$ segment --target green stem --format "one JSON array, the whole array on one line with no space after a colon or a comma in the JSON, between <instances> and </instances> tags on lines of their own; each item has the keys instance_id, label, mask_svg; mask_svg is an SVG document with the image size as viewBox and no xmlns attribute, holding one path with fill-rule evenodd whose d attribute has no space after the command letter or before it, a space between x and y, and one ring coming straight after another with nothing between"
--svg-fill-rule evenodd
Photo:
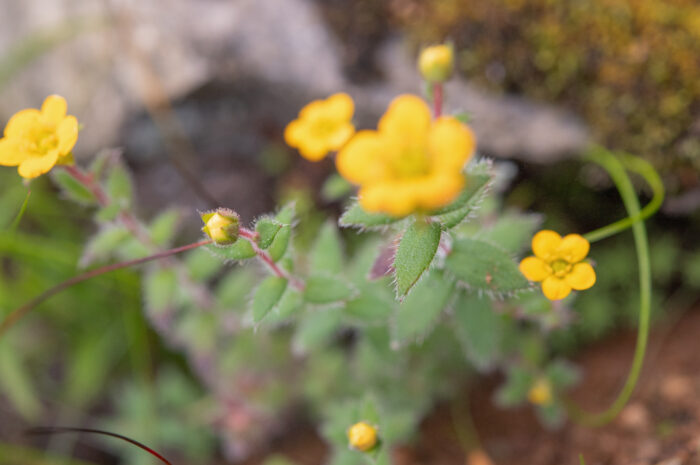
<instances>
[{"instance_id":1,"label":"green stem","mask_svg":"<svg viewBox=\"0 0 700 465\"><path fill-rule=\"evenodd\" d=\"M24 215L26 211L31 193L31 189L28 189L25 198L21 207L18 213L14 219L9 227L9 232L15 232L18 227L20 222Z\"/></svg>"},{"instance_id":2,"label":"green stem","mask_svg":"<svg viewBox=\"0 0 700 465\"><path fill-rule=\"evenodd\" d=\"M628 402L639 379L647 346L650 321L651 303L651 271L647 236L639 203L633 186L624 168L639 172L645 176L649 174L645 163L639 163L629 156L624 159L625 165L612 154L604 150L595 150L588 158L601 166L607 171L614 182L621 196L631 222L639 268L640 302L639 324L636 345L632 363L627 379L618 396L609 408L599 413L592 413L586 412L568 400L566 407L573 420L588 426L601 426L609 422L616 417ZM663 189L661 189L661 198L663 198ZM659 186L651 186L656 190Z\"/></svg>"},{"instance_id":3,"label":"green stem","mask_svg":"<svg viewBox=\"0 0 700 465\"><path fill-rule=\"evenodd\" d=\"M12 326L17 321L39 304L53 296L74 285L92 278L112 271L137 265L151 261L164 258L205 245L212 243L212 240L203 240L198 242L157 253L146 257L108 265L88 271L82 274L69 279L47 290L24 305L12 311L0 324L0 336Z\"/></svg>"},{"instance_id":4,"label":"green stem","mask_svg":"<svg viewBox=\"0 0 700 465\"><path fill-rule=\"evenodd\" d=\"M583 237L592 243L614 235L651 216L659 209L663 202L664 198L664 186L658 174L651 164L640 158L625 154L621 154L619 160L627 170L633 171L642 176L652 189L653 195L652 200L637 214L620 220L608 225L585 234ZM597 163L600 158L609 153L605 149L598 147L594 147L589 153L586 158Z\"/></svg>"}]
</instances>

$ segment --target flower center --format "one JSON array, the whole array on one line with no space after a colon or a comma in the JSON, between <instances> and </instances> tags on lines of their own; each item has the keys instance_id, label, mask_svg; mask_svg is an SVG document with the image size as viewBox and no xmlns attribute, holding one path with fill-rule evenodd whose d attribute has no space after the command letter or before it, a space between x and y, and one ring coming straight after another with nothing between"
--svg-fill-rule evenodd
<instances>
[{"instance_id":1,"label":"flower center","mask_svg":"<svg viewBox=\"0 0 700 465\"><path fill-rule=\"evenodd\" d=\"M429 170L429 165L427 157L423 150L418 147L411 147L409 146L402 149L398 157L392 162L392 170L397 178L407 178L418 177L427 174Z\"/></svg>"},{"instance_id":2,"label":"flower center","mask_svg":"<svg viewBox=\"0 0 700 465\"><path fill-rule=\"evenodd\" d=\"M335 131L337 127L337 123L335 120L328 118L319 118L312 122L311 130L313 134L317 137L327 137Z\"/></svg>"},{"instance_id":3,"label":"flower center","mask_svg":"<svg viewBox=\"0 0 700 465\"><path fill-rule=\"evenodd\" d=\"M551 263L550 265L555 276L560 278L566 276L571 271L572 265L567 261L562 259L558 259Z\"/></svg>"},{"instance_id":4,"label":"flower center","mask_svg":"<svg viewBox=\"0 0 700 465\"><path fill-rule=\"evenodd\" d=\"M41 156L56 148L59 142L58 138L54 130L44 127L42 128L36 128L29 133L27 140L28 149L36 155Z\"/></svg>"}]
</instances>

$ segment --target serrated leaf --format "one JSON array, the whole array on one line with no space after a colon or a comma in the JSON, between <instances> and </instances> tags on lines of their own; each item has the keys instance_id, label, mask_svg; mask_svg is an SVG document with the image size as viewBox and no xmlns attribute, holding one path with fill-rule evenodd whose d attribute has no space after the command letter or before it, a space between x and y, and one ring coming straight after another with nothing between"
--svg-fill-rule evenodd
<instances>
[{"instance_id":1,"label":"serrated leaf","mask_svg":"<svg viewBox=\"0 0 700 465\"><path fill-rule=\"evenodd\" d=\"M277 234L283 226L281 223L271 218L263 217L258 219L255 225L255 229L259 236L258 243L262 249L267 249L271 245Z\"/></svg>"},{"instance_id":2,"label":"serrated leaf","mask_svg":"<svg viewBox=\"0 0 700 465\"><path fill-rule=\"evenodd\" d=\"M178 281L174 269L160 268L149 270L145 277L143 286L144 294L144 298L148 311L154 314L159 314L163 312L171 310L174 306L178 287Z\"/></svg>"},{"instance_id":3,"label":"serrated leaf","mask_svg":"<svg viewBox=\"0 0 700 465\"><path fill-rule=\"evenodd\" d=\"M150 225L149 229L152 242L157 245L164 248L168 247L171 243L177 231L177 226L180 219L180 215L178 211L174 209L169 209L157 216Z\"/></svg>"},{"instance_id":4,"label":"serrated leaf","mask_svg":"<svg viewBox=\"0 0 700 465\"><path fill-rule=\"evenodd\" d=\"M458 339L463 346L468 359L478 368L485 369L491 366L501 355L503 325L500 315L495 313L489 300L475 293L469 294L462 293L458 299L455 307L454 326Z\"/></svg>"},{"instance_id":5,"label":"serrated leaf","mask_svg":"<svg viewBox=\"0 0 700 465\"><path fill-rule=\"evenodd\" d=\"M324 304L336 302L346 301L354 297L355 293L354 287L349 283L338 277L327 275L313 275L307 279L304 291L304 297L307 302L318 304Z\"/></svg>"},{"instance_id":6,"label":"serrated leaf","mask_svg":"<svg viewBox=\"0 0 700 465\"><path fill-rule=\"evenodd\" d=\"M130 233L126 228L119 226L106 226L102 228L90 239L85 247L83 255L80 261L80 265L84 267L99 261L104 261L111 257L124 242L130 237Z\"/></svg>"},{"instance_id":7,"label":"serrated leaf","mask_svg":"<svg viewBox=\"0 0 700 465\"><path fill-rule=\"evenodd\" d=\"M439 272L432 272L417 284L413 290L397 309L393 333L393 340L400 344L406 343L411 339L424 336L433 328L440 314L448 302L454 287L454 283Z\"/></svg>"},{"instance_id":8,"label":"serrated leaf","mask_svg":"<svg viewBox=\"0 0 700 465\"><path fill-rule=\"evenodd\" d=\"M70 175L67 171L61 169L59 170L52 170L52 179L59 187L65 196L71 200L84 205L91 205L97 203L96 199L90 190Z\"/></svg>"},{"instance_id":9,"label":"serrated leaf","mask_svg":"<svg viewBox=\"0 0 700 465\"><path fill-rule=\"evenodd\" d=\"M279 231L276 235L273 241L268 250L269 254L273 261L277 262L279 260L284 256L289 246L291 235L291 225L284 225Z\"/></svg>"},{"instance_id":10,"label":"serrated leaf","mask_svg":"<svg viewBox=\"0 0 700 465\"><path fill-rule=\"evenodd\" d=\"M519 270L517 265L505 251L491 244L480 240L464 238L454 242L452 250L446 260L446 268L457 276L459 280L470 288L501 295L513 294L530 288L529 283Z\"/></svg>"},{"instance_id":11,"label":"serrated leaf","mask_svg":"<svg viewBox=\"0 0 700 465\"><path fill-rule=\"evenodd\" d=\"M466 186L455 202L437 211L432 214L434 219L450 229L458 225L479 206L492 180L492 176L485 174L469 174L466 178Z\"/></svg>"},{"instance_id":12,"label":"serrated leaf","mask_svg":"<svg viewBox=\"0 0 700 465\"><path fill-rule=\"evenodd\" d=\"M207 245L206 248L215 255L226 260L244 260L256 256L256 252L248 240L240 238L237 241L230 245L226 246Z\"/></svg>"},{"instance_id":13,"label":"serrated leaf","mask_svg":"<svg viewBox=\"0 0 700 465\"><path fill-rule=\"evenodd\" d=\"M394 261L397 293L399 297L405 296L430 266L439 245L441 233L441 226L436 223L426 223L422 221L416 221L403 233Z\"/></svg>"},{"instance_id":14,"label":"serrated leaf","mask_svg":"<svg viewBox=\"0 0 700 465\"><path fill-rule=\"evenodd\" d=\"M107 188L107 192L111 200L115 203L123 207L130 205L131 203L133 193L133 189L131 176L126 167L123 163L118 163L111 167L108 175L106 184Z\"/></svg>"},{"instance_id":15,"label":"serrated leaf","mask_svg":"<svg viewBox=\"0 0 700 465\"><path fill-rule=\"evenodd\" d=\"M269 276L263 280L256 290L253 298L252 307L253 319L255 323L260 322L273 308L278 303L284 292L288 283L285 278L274 276Z\"/></svg>"},{"instance_id":16,"label":"serrated leaf","mask_svg":"<svg viewBox=\"0 0 700 465\"><path fill-rule=\"evenodd\" d=\"M383 214L369 213L363 210L357 201L353 201L349 208L342 215L339 220L339 225L345 227L354 227L362 229L371 229L378 228L392 224L399 220L401 218L396 218Z\"/></svg>"},{"instance_id":17,"label":"serrated leaf","mask_svg":"<svg viewBox=\"0 0 700 465\"><path fill-rule=\"evenodd\" d=\"M315 242L311 254L311 269L316 272L328 272L332 274L340 273L343 266L343 256L341 243L337 228L335 224L331 222L326 222L321 229Z\"/></svg>"},{"instance_id":18,"label":"serrated leaf","mask_svg":"<svg viewBox=\"0 0 700 465\"><path fill-rule=\"evenodd\" d=\"M292 345L295 353L307 353L318 349L325 345L336 333L340 326L342 319L342 315L339 309L334 308L320 311L316 311L308 313L302 319L294 335Z\"/></svg>"}]
</instances>

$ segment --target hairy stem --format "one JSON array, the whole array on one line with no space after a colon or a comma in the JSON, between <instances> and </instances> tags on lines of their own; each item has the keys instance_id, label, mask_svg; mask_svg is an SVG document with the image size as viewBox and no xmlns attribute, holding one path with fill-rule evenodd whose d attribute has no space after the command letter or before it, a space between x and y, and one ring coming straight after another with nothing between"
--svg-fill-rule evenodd
<instances>
[{"instance_id":1,"label":"hairy stem","mask_svg":"<svg viewBox=\"0 0 700 465\"><path fill-rule=\"evenodd\" d=\"M566 404L567 410L573 420L588 426L601 426L607 424L617 416L625 406L631 397L640 376L646 351L649 333L651 306L651 272L648 242L646 231L642 218L640 207L634 188L625 170L626 165L629 170L643 165L628 159L625 165L613 155L605 150L597 150L587 157L601 166L607 171L614 182L621 196L630 219L637 219L631 223L634 238L639 270L640 298L640 307L637 340L632 363L627 379L618 396L607 410L599 413L592 413L584 411L569 400Z\"/></svg>"},{"instance_id":2,"label":"hairy stem","mask_svg":"<svg viewBox=\"0 0 700 465\"><path fill-rule=\"evenodd\" d=\"M239 235L249 241L256 254L271 270L276 276L286 279L294 287L301 292L305 288L305 284L297 278L291 275L277 264L268 253L260 248L257 243L257 235L256 233L245 228L240 228Z\"/></svg>"},{"instance_id":3,"label":"hairy stem","mask_svg":"<svg viewBox=\"0 0 700 465\"><path fill-rule=\"evenodd\" d=\"M211 243L211 240L204 240L198 242L175 248L164 251L145 257L104 266L91 270L67 280L47 290L24 305L12 311L0 324L0 336L17 321L38 305L55 295L74 285L92 278L109 272L141 264L155 260L161 259Z\"/></svg>"}]
</instances>

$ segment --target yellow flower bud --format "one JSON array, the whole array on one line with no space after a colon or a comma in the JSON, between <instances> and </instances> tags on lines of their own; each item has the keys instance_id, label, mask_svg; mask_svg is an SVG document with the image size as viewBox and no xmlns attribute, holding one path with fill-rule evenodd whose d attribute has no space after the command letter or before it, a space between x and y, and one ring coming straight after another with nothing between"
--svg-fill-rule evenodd
<instances>
[{"instance_id":1,"label":"yellow flower bud","mask_svg":"<svg viewBox=\"0 0 700 465\"><path fill-rule=\"evenodd\" d=\"M544 378L540 378L533 384L528 393L528 400L533 404L542 406L545 405L549 405L552 401L552 390L550 382Z\"/></svg>"},{"instance_id":2,"label":"yellow flower bud","mask_svg":"<svg viewBox=\"0 0 700 465\"><path fill-rule=\"evenodd\" d=\"M377 443L377 429L365 422L358 422L350 427L347 432L350 447L366 453L375 447Z\"/></svg>"},{"instance_id":3,"label":"yellow flower bud","mask_svg":"<svg viewBox=\"0 0 700 465\"><path fill-rule=\"evenodd\" d=\"M454 55L452 46L443 44L429 47L423 49L419 56L418 65L422 77L427 81L437 83L446 81L451 76L453 69Z\"/></svg>"},{"instance_id":4,"label":"yellow flower bud","mask_svg":"<svg viewBox=\"0 0 700 465\"><path fill-rule=\"evenodd\" d=\"M205 224L202 230L213 240L216 245L228 245L233 243L238 239L239 229L239 215L233 211L228 209L220 208L215 211L201 214L201 217Z\"/></svg>"}]
</instances>

